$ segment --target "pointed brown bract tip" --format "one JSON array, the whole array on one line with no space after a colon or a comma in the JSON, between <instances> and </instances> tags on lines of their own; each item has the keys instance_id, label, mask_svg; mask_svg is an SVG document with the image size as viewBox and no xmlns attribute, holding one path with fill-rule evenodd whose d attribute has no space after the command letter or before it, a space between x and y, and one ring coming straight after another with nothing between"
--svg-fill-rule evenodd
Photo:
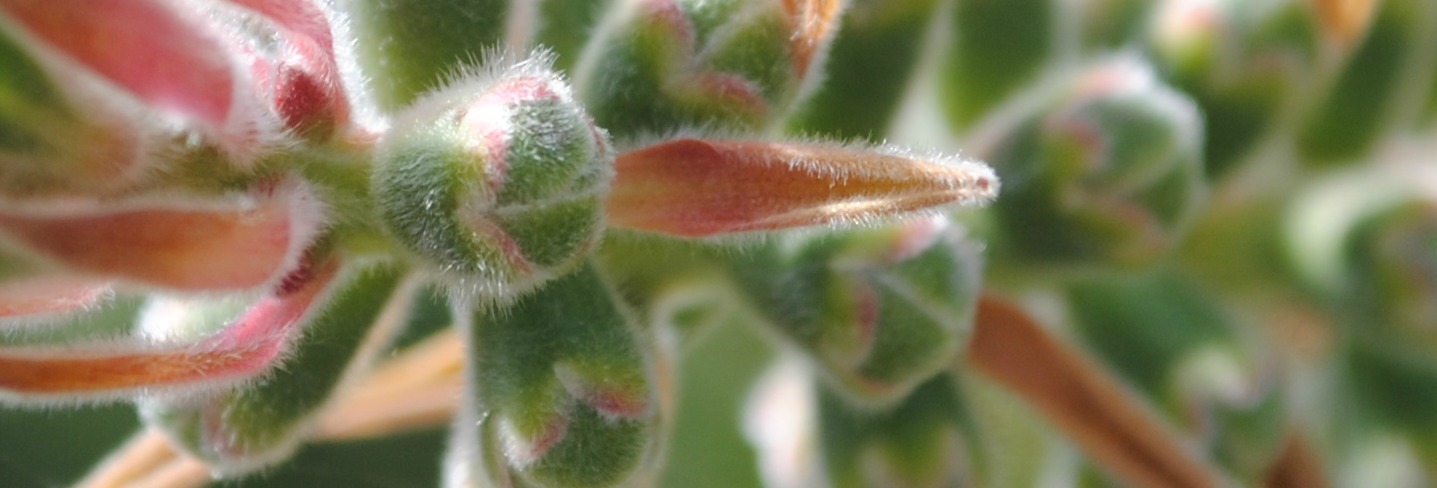
<instances>
[{"instance_id":1,"label":"pointed brown bract tip","mask_svg":"<svg viewBox=\"0 0 1437 488\"><path fill-rule=\"evenodd\" d=\"M1370 24L1370 20L1378 5L1377 0L1312 0L1319 21L1326 32L1346 47L1354 46L1359 40L1363 38Z\"/></svg>"},{"instance_id":2,"label":"pointed brown bract tip","mask_svg":"<svg viewBox=\"0 0 1437 488\"><path fill-rule=\"evenodd\" d=\"M809 68L820 50L828 43L838 26L838 20L843 10L843 2L836 0L783 0L783 9L790 19L792 35L789 40L796 73L800 78L806 75Z\"/></svg>"},{"instance_id":3,"label":"pointed brown bract tip","mask_svg":"<svg viewBox=\"0 0 1437 488\"><path fill-rule=\"evenodd\" d=\"M989 167L973 161L938 162L880 150L818 144L707 140L683 138L620 154L616 164L617 173L605 208L611 225L684 237L696 237L871 220L897 216L950 204L982 204L995 197L999 184Z\"/></svg>"}]
</instances>

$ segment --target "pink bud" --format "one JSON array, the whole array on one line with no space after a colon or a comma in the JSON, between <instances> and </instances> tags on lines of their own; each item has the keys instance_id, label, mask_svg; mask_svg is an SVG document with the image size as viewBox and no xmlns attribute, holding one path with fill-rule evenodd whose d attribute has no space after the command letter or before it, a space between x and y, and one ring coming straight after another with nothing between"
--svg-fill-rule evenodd
<instances>
[{"instance_id":1,"label":"pink bud","mask_svg":"<svg viewBox=\"0 0 1437 488\"><path fill-rule=\"evenodd\" d=\"M7 238L38 255L76 272L180 290L226 290L252 288L272 281L282 269L292 268L320 226L321 206L304 183L261 184L247 195L216 202L192 202L151 199L134 202L100 203L50 202L0 209L0 238Z\"/></svg>"},{"instance_id":2,"label":"pink bud","mask_svg":"<svg viewBox=\"0 0 1437 488\"><path fill-rule=\"evenodd\" d=\"M616 161L617 173L605 208L610 225L679 236L691 237L859 221L895 216L953 203L980 204L996 195L998 183L990 168L972 161L934 162L887 150L858 149L834 145L679 139L621 154Z\"/></svg>"}]
</instances>

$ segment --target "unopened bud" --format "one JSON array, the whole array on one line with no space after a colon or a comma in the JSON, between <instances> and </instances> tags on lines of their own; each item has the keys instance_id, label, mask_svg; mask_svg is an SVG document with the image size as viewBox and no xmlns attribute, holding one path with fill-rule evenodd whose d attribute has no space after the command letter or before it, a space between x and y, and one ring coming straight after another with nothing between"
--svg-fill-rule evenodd
<instances>
[{"instance_id":1,"label":"unopened bud","mask_svg":"<svg viewBox=\"0 0 1437 488\"><path fill-rule=\"evenodd\" d=\"M401 117L381 147L372 183L382 218L393 236L405 247L459 288L496 298L519 294L571 269L595 245L603 228L602 204L612 172L613 157L605 132L596 128L562 82L544 66L545 60L530 60L492 80L468 80L425 98Z\"/></svg>"},{"instance_id":2,"label":"unopened bud","mask_svg":"<svg viewBox=\"0 0 1437 488\"><path fill-rule=\"evenodd\" d=\"M843 393L864 404L879 406L892 404L951 363L971 328L981 264L975 246L941 217L909 221L874 229L796 237L791 242L776 243L736 259L733 271L744 294L774 329L819 363Z\"/></svg>"},{"instance_id":3,"label":"unopened bud","mask_svg":"<svg viewBox=\"0 0 1437 488\"><path fill-rule=\"evenodd\" d=\"M1145 266L1158 260L1174 247L1205 199L1207 187L1202 175L1202 131L1199 113L1190 99L1159 83L1141 62L1127 58L1104 62L1079 77L1048 104L1034 107L998 137L995 146L978 151L993 164L1005 182L1005 194L994 206L1004 241L993 247L995 259L1021 266L1092 265Z\"/></svg>"},{"instance_id":4,"label":"unopened bud","mask_svg":"<svg viewBox=\"0 0 1437 488\"><path fill-rule=\"evenodd\" d=\"M759 129L786 112L813 77L811 73L826 51L843 7L840 1L723 0L715 3L689 0L637 0L625 2L620 11L599 28L576 73L582 96L600 125L613 131L620 141L686 126L744 129Z\"/></svg>"},{"instance_id":5,"label":"unopened bud","mask_svg":"<svg viewBox=\"0 0 1437 488\"><path fill-rule=\"evenodd\" d=\"M455 469L468 472L459 478L489 479L474 486L508 485L500 481L513 477L524 480L523 485L549 488L631 486L628 482L655 468L664 409L659 408L655 367L648 349L652 347L629 321L629 314L592 265L586 265L499 310L481 306L460 325L470 329L469 407L474 411L460 415L477 421L477 429L460 429L476 438L456 440L455 445L472 452L454 454Z\"/></svg>"}]
</instances>

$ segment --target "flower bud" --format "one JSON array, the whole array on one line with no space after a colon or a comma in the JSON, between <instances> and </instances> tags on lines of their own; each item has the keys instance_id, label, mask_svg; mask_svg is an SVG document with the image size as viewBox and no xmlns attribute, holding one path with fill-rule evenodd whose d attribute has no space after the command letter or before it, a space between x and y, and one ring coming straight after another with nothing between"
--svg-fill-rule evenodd
<instances>
[{"instance_id":1,"label":"flower bud","mask_svg":"<svg viewBox=\"0 0 1437 488\"><path fill-rule=\"evenodd\" d=\"M1321 299L1339 311L1340 321L1357 328L1365 338L1389 343L1389 347L1420 351L1437 346L1437 301L1432 298L1437 295L1437 172L1429 167L1407 168L1342 174L1320 183L1294 201L1285 235L1288 251L1299 277Z\"/></svg>"},{"instance_id":2,"label":"flower bud","mask_svg":"<svg viewBox=\"0 0 1437 488\"><path fill-rule=\"evenodd\" d=\"M674 127L695 126L731 129L760 129L786 112L802 90L816 78L812 74L825 53L843 6L837 1L724 0L716 2L689 0L628 0L599 28L577 69L576 85L599 125L614 131L616 138L626 141L638 136L670 132Z\"/></svg>"},{"instance_id":3,"label":"flower bud","mask_svg":"<svg viewBox=\"0 0 1437 488\"><path fill-rule=\"evenodd\" d=\"M1282 0L1262 2L1216 2L1204 0L1169 0L1161 4L1145 40L1159 72L1179 88L1193 96L1203 112L1205 169L1208 177L1221 177L1247 155L1277 123L1280 114L1311 81L1316 72L1319 42L1317 28L1305 2Z\"/></svg>"},{"instance_id":4,"label":"flower bud","mask_svg":"<svg viewBox=\"0 0 1437 488\"><path fill-rule=\"evenodd\" d=\"M229 0L227 2L244 8L230 8L217 3L208 10L216 20L217 29L225 33L228 41L238 46L240 62L246 62L259 97L267 100L283 128L292 134L321 143L349 123L350 111L339 69L328 19L319 3L307 0L281 2L276 0Z\"/></svg>"},{"instance_id":5,"label":"flower bud","mask_svg":"<svg viewBox=\"0 0 1437 488\"><path fill-rule=\"evenodd\" d=\"M1048 265L1097 265L1140 266L1155 262L1175 246L1206 195L1206 185L1201 173L1201 120L1195 106L1184 96L1158 83L1144 65L1130 58L1109 61L1087 71L1049 103L1031 107L978 152L993 164L1005 184L1005 195L994 204L1002 242L993 246L995 261L1021 266Z\"/></svg>"},{"instance_id":6,"label":"flower bud","mask_svg":"<svg viewBox=\"0 0 1437 488\"><path fill-rule=\"evenodd\" d=\"M656 404L660 399L650 347L619 300L592 265L586 265L501 309L485 306L459 314L466 317L458 325L469 330L468 409L461 417L473 420L478 429L461 428L457 433L477 437L457 440L454 445L469 452L453 452L452 469L466 471L452 475L462 479L481 480L473 486L600 487L624 485L655 467L664 409ZM524 480L518 483L506 482L511 476Z\"/></svg>"},{"instance_id":7,"label":"flower bud","mask_svg":"<svg viewBox=\"0 0 1437 488\"><path fill-rule=\"evenodd\" d=\"M741 292L774 330L813 358L834 381L839 390L862 404L882 406L895 402L950 363L970 330L978 288L981 262L974 244L943 219L938 217L898 223L878 228L801 236L731 259Z\"/></svg>"},{"instance_id":8,"label":"flower bud","mask_svg":"<svg viewBox=\"0 0 1437 488\"><path fill-rule=\"evenodd\" d=\"M612 172L613 157L605 132L596 128L562 82L544 66L542 59L528 61L491 80L467 80L428 96L401 116L379 149L372 185L383 222L401 245L460 289L494 298L513 297L573 268L597 241L603 228L602 203Z\"/></svg>"},{"instance_id":9,"label":"flower bud","mask_svg":"<svg viewBox=\"0 0 1437 488\"><path fill-rule=\"evenodd\" d=\"M168 432L188 453L204 460L215 472L231 473L247 472L289 457L304 439L313 415L331 398L346 377L363 368L387 342L407 314L409 291L400 268L390 265L369 268L353 265L338 274L290 332L284 364L261 379L211 398L189 399L146 399L140 406L145 421ZM234 306L222 299L214 301L190 300L186 303L152 303L141 325L148 334L165 336L170 341L194 335L217 323L223 325L225 312ZM179 313L162 313L167 309L178 309Z\"/></svg>"}]
</instances>

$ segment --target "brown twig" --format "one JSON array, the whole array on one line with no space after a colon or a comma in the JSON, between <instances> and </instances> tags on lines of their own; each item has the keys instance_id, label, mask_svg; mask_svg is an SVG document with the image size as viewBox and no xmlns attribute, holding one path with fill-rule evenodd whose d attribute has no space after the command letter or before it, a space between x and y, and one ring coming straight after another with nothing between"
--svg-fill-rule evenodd
<instances>
[{"instance_id":1,"label":"brown twig","mask_svg":"<svg viewBox=\"0 0 1437 488\"><path fill-rule=\"evenodd\" d=\"M1220 473L1187 450L1180 440L1151 412L1145 409L1113 378L1083 354L1050 335L1026 313L1011 303L993 296L984 296L980 301L975 331L966 360L978 371L1016 393L1064 432L1097 463L1133 485L1146 487L1201 488L1228 485Z\"/></svg>"},{"instance_id":2,"label":"brown twig","mask_svg":"<svg viewBox=\"0 0 1437 488\"><path fill-rule=\"evenodd\" d=\"M1321 460L1305 436L1299 433L1289 436L1280 455L1266 474L1263 484L1264 488L1325 488L1330 486L1324 474Z\"/></svg>"}]
</instances>

